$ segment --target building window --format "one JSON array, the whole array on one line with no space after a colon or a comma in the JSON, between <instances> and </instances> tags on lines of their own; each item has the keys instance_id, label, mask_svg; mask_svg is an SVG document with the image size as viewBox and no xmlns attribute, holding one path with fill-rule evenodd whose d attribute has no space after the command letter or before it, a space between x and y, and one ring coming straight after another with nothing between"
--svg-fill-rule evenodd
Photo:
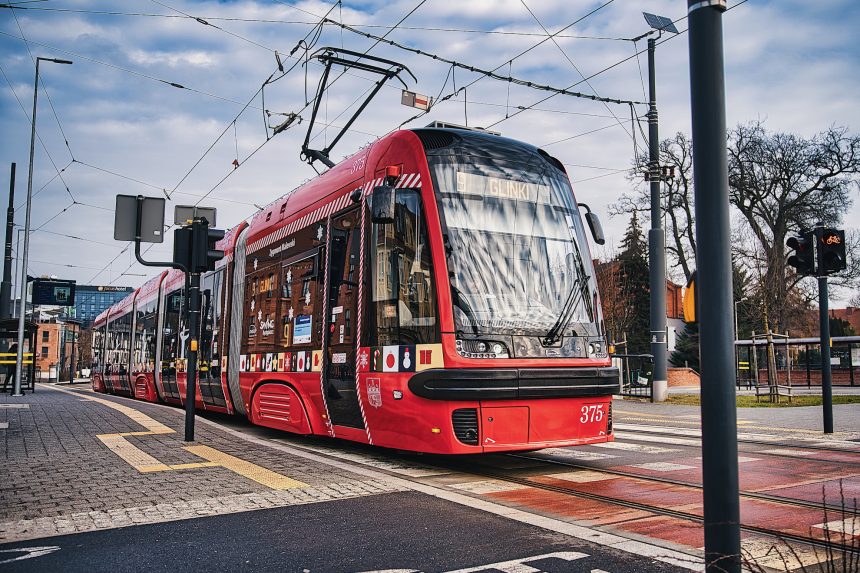
<instances>
[{"instance_id":1,"label":"building window","mask_svg":"<svg viewBox=\"0 0 860 573\"><path fill-rule=\"evenodd\" d=\"M44 359L48 357L48 355L49 351L48 346L42 346L41 349L41 357Z\"/></svg>"},{"instance_id":2,"label":"building window","mask_svg":"<svg viewBox=\"0 0 860 573\"><path fill-rule=\"evenodd\" d=\"M45 342L49 341L49 332L47 331L43 331L42 334L42 341Z\"/></svg>"}]
</instances>

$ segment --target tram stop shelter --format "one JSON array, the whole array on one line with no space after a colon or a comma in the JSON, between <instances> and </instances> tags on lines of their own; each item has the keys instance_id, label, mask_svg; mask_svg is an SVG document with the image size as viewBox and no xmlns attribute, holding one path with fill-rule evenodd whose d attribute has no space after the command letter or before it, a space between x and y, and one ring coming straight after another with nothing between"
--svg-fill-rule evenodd
<instances>
[{"instance_id":1,"label":"tram stop shelter","mask_svg":"<svg viewBox=\"0 0 860 573\"><path fill-rule=\"evenodd\" d=\"M17 318L0 320L0 371L3 377L3 391L13 392L14 387L13 380L16 366L17 350L10 352L14 344L17 344L19 322ZM37 322L25 321L24 326L24 349L22 371L21 389L34 391L36 378L34 353L39 327Z\"/></svg>"}]
</instances>

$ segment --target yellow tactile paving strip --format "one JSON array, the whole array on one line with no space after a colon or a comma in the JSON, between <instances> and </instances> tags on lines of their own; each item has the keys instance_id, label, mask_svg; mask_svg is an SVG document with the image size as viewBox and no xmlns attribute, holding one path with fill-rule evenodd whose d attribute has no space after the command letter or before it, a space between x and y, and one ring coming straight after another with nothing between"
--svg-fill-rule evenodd
<instances>
[{"instance_id":1,"label":"yellow tactile paving strip","mask_svg":"<svg viewBox=\"0 0 860 573\"><path fill-rule=\"evenodd\" d=\"M271 489L280 490L309 487L307 484L204 445L186 446L183 449L208 461L202 462L169 465L165 464L128 441L125 437L176 433L172 429L136 409L104 399L56 387L54 390L76 395L84 399L99 403L122 413L146 429L145 431L104 434L97 435L98 439L103 442L105 446L139 472L144 473L212 467L222 467Z\"/></svg>"},{"instance_id":2,"label":"yellow tactile paving strip","mask_svg":"<svg viewBox=\"0 0 860 573\"><path fill-rule=\"evenodd\" d=\"M205 445L185 446L185 450L210 461L215 465L223 467L269 488L278 490L307 487L307 484L282 475L252 463L230 455Z\"/></svg>"}]
</instances>

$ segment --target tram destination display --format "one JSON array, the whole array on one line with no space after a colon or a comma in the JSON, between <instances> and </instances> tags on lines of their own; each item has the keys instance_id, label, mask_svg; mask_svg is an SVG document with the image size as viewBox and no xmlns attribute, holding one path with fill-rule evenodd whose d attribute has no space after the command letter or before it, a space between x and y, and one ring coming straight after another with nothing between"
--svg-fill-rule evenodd
<instances>
[{"instance_id":1,"label":"tram destination display","mask_svg":"<svg viewBox=\"0 0 860 573\"><path fill-rule=\"evenodd\" d=\"M68 280L38 279L33 280L31 304L39 305L73 306L75 302L75 292L76 282Z\"/></svg>"}]
</instances>

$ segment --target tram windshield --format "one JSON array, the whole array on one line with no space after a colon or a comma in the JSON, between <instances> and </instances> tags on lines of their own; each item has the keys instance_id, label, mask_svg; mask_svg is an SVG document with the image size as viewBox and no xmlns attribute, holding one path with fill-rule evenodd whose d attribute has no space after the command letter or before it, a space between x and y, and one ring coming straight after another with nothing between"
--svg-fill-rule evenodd
<instances>
[{"instance_id":1,"label":"tram windshield","mask_svg":"<svg viewBox=\"0 0 860 573\"><path fill-rule=\"evenodd\" d=\"M552 330L562 335L576 335L576 325L596 323L596 283L581 220L570 185L565 175L542 161L536 167L536 162L480 158L459 155L428 157L444 222L445 244L451 284L456 330L467 333L547 336Z\"/></svg>"}]
</instances>

